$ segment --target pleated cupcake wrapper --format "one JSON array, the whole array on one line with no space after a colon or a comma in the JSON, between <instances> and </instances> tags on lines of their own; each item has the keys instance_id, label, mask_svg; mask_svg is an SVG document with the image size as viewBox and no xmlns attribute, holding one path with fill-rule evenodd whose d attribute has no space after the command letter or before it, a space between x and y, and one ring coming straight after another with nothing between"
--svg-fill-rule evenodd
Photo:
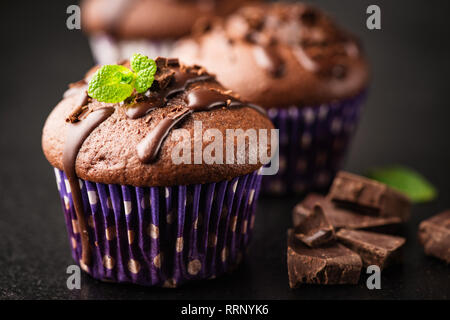
<instances>
[{"instance_id":1,"label":"pleated cupcake wrapper","mask_svg":"<svg viewBox=\"0 0 450 320\"><path fill-rule=\"evenodd\" d=\"M93 262L86 268L81 264L82 268L94 278L105 281L132 283L149 286L175 287L188 281L214 278L235 268L244 256L251 237L254 224L256 201L260 190L262 170L224 182L171 187L151 187L145 188L116 185L108 185L80 180L80 184L88 229ZM64 210L73 257L79 264L81 257L81 239L68 181L63 171L55 169L57 184Z\"/></svg>"},{"instance_id":2,"label":"pleated cupcake wrapper","mask_svg":"<svg viewBox=\"0 0 450 320\"><path fill-rule=\"evenodd\" d=\"M279 171L277 175L264 177L262 192L266 194L282 194L303 193L311 191L323 191L329 186L336 173L341 167L349 145L357 127L361 106L367 95L365 91L348 100L318 106L302 107L293 106L287 109L268 109L268 116L279 130L280 145Z\"/></svg>"},{"instance_id":3,"label":"pleated cupcake wrapper","mask_svg":"<svg viewBox=\"0 0 450 320\"><path fill-rule=\"evenodd\" d=\"M147 39L121 40L106 34L98 34L90 37L90 45L94 58L98 64L107 64L116 63L121 60L126 59L130 59L133 54L140 53L154 59L159 56L165 57L169 57L173 49L174 41L172 40L162 40L154 41Z\"/></svg>"}]
</instances>

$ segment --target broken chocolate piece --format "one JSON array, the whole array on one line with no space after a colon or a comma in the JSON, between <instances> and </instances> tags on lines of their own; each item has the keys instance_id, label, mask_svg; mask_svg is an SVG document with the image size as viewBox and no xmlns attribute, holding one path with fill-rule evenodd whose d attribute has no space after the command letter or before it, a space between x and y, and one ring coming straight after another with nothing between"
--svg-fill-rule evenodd
<instances>
[{"instance_id":1,"label":"broken chocolate piece","mask_svg":"<svg viewBox=\"0 0 450 320\"><path fill-rule=\"evenodd\" d=\"M294 215L296 220L294 232L295 231L294 236L309 247L317 247L326 244L335 239L334 230L333 228L326 218L322 209L319 205L315 205L312 210L308 210L301 206L296 206L294 209Z\"/></svg>"},{"instance_id":2,"label":"broken chocolate piece","mask_svg":"<svg viewBox=\"0 0 450 320\"><path fill-rule=\"evenodd\" d=\"M337 175L332 184L328 197L339 205L355 209L379 216L386 217L391 217L395 216L401 218L403 222L408 220L410 214L411 202L406 196L382 183L356 175L346 172L341 171Z\"/></svg>"},{"instance_id":3,"label":"broken chocolate piece","mask_svg":"<svg viewBox=\"0 0 450 320\"><path fill-rule=\"evenodd\" d=\"M290 287L294 288L298 287L302 284L355 284L359 281L362 265L361 258L355 253L341 244L337 243L318 248L310 248L304 245L295 238L293 230L291 228L288 232L288 241L287 258L289 281Z\"/></svg>"},{"instance_id":4,"label":"broken chocolate piece","mask_svg":"<svg viewBox=\"0 0 450 320\"><path fill-rule=\"evenodd\" d=\"M433 256L438 258L450 264L450 210L447 210L426 220L421 222L419 229L418 236L421 243L424 246L425 254Z\"/></svg>"},{"instance_id":5,"label":"broken chocolate piece","mask_svg":"<svg viewBox=\"0 0 450 320\"><path fill-rule=\"evenodd\" d=\"M359 254L365 267L372 265L377 265L382 269L398 261L401 254L401 248L405 242L405 238L365 231L344 229L342 229L335 234L340 242L353 251Z\"/></svg>"},{"instance_id":6,"label":"broken chocolate piece","mask_svg":"<svg viewBox=\"0 0 450 320\"><path fill-rule=\"evenodd\" d=\"M320 195L311 193L296 207L303 207L310 211L316 203L318 204L323 208L325 216L332 226L337 229L341 228L356 229L362 229L371 228L389 225L398 224L402 222L401 218L397 217L380 217L362 214L343 208L337 206L330 200ZM293 221L295 227L298 223L298 211L293 211Z\"/></svg>"}]
</instances>

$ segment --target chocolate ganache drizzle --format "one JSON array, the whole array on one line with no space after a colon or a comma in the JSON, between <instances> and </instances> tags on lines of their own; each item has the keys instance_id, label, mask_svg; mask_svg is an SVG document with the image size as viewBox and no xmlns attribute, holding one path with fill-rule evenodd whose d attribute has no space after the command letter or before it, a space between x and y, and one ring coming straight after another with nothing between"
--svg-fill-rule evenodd
<instances>
[{"instance_id":1,"label":"chocolate ganache drizzle","mask_svg":"<svg viewBox=\"0 0 450 320\"><path fill-rule=\"evenodd\" d=\"M87 228L83 205L80 187L75 166L77 156L80 148L85 140L95 128L108 118L114 111L114 107L105 107L89 112L88 110L86 113L78 114L78 110L76 110L77 116L70 116L69 120L71 123L68 130L63 153L63 168L69 182L73 203L77 218L82 244L82 257L81 262L86 266L90 266L91 258L89 243L89 236Z\"/></svg>"},{"instance_id":2,"label":"chocolate ganache drizzle","mask_svg":"<svg viewBox=\"0 0 450 320\"><path fill-rule=\"evenodd\" d=\"M205 70L199 66L195 66L190 69L182 69L177 59L167 59L159 58L156 60L160 74L155 78L159 87L159 92L156 93L156 97L150 96L146 103L141 103L137 105L130 105L127 110L127 116L133 119L146 114L150 111L160 107L164 107L168 99L175 96L180 93L187 91L186 100L186 106L178 108L169 113L167 117L160 121L156 126L137 146L137 152L140 160L144 163L149 163L155 160L161 147L162 143L170 131L175 125L194 112L205 111L221 107L228 107L233 108L246 106L264 114L266 112L261 108L252 104L241 102L235 97L229 94L213 88L189 88L194 84L200 82L211 81L215 82L215 78L207 74ZM171 71L170 67L177 68Z\"/></svg>"},{"instance_id":3,"label":"chocolate ganache drizzle","mask_svg":"<svg viewBox=\"0 0 450 320\"><path fill-rule=\"evenodd\" d=\"M76 96L76 106L66 120L69 124L63 152L63 168L69 182L72 198L82 242L82 257L80 263L87 271L91 262L91 249L89 245L89 236L79 182L76 172L76 160L79 152L84 142L97 127L106 120L120 107L126 108L125 113L129 119L138 119L148 115L157 108L165 108L171 99L181 99L185 102L175 106L171 105L170 110L152 129L136 147L137 154L142 163L150 163L156 160L160 149L165 139L172 129L184 119L196 112L208 111L217 108L234 108L249 107L265 115L265 110L258 106L240 101L231 91L224 91L217 83L214 77L206 73L203 68L198 66L188 67L182 65L175 59L156 58L157 71L153 85L145 94L138 94L126 100L124 104L104 105L95 103L86 93L87 83L86 79L71 86L64 95L65 98ZM123 62L122 65L129 66L128 62ZM210 83L215 85L209 86L205 83ZM199 87L198 83L206 84Z\"/></svg>"}]
</instances>

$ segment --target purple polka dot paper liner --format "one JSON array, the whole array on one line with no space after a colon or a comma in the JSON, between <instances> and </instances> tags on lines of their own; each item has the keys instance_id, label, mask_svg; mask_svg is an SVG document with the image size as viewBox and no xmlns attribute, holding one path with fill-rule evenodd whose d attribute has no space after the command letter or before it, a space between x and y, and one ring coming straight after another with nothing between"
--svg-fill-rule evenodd
<instances>
[{"instance_id":1,"label":"purple polka dot paper liner","mask_svg":"<svg viewBox=\"0 0 450 320\"><path fill-rule=\"evenodd\" d=\"M188 281L211 279L233 270L241 262L250 241L254 224L256 204L260 189L262 176L259 171L223 182L171 187L149 187L145 188L119 185L109 185L80 180L92 255L92 265L82 268L94 278L104 281L138 284L148 286L176 287ZM68 181L63 171L55 169L57 184L63 206L73 259L79 263L81 256L81 239Z\"/></svg>"},{"instance_id":2,"label":"purple polka dot paper liner","mask_svg":"<svg viewBox=\"0 0 450 320\"><path fill-rule=\"evenodd\" d=\"M286 109L268 109L268 115L279 132L280 141L279 146L280 157L279 162L279 171L277 175L265 177L262 186L262 193L267 194L281 195L286 194L301 194L312 191L323 191L328 188L337 171L340 170L349 145L356 130L360 115L361 107L367 95L365 91L354 97L344 101L325 104L319 106L301 107L294 106Z\"/></svg>"}]
</instances>

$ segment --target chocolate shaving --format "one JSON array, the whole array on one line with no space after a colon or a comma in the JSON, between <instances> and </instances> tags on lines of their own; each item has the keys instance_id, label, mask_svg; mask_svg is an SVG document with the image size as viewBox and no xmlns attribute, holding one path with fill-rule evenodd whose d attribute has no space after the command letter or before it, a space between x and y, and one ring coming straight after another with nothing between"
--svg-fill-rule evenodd
<instances>
[{"instance_id":1,"label":"chocolate shaving","mask_svg":"<svg viewBox=\"0 0 450 320\"><path fill-rule=\"evenodd\" d=\"M176 72L170 69L163 69L165 70L156 73L155 76L154 85L157 85L160 90L163 90L167 88L174 77L175 73Z\"/></svg>"},{"instance_id":2,"label":"chocolate shaving","mask_svg":"<svg viewBox=\"0 0 450 320\"><path fill-rule=\"evenodd\" d=\"M89 101L89 97L86 91L84 91L77 99L76 107L74 108L70 114L66 119L66 122L74 123L79 121L83 114L85 114L88 109L88 107L86 106Z\"/></svg>"},{"instance_id":3,"label":"chocolate shaving","mask_svg":"<svg viewBox=\"0 0 450 320\"><path fill-rule=\"evenodd\" d=\"M179 59L177 58L168 58L167 61L168 66L174 67L178 67L180 66Z\"/></svg>"}]
</instances>

